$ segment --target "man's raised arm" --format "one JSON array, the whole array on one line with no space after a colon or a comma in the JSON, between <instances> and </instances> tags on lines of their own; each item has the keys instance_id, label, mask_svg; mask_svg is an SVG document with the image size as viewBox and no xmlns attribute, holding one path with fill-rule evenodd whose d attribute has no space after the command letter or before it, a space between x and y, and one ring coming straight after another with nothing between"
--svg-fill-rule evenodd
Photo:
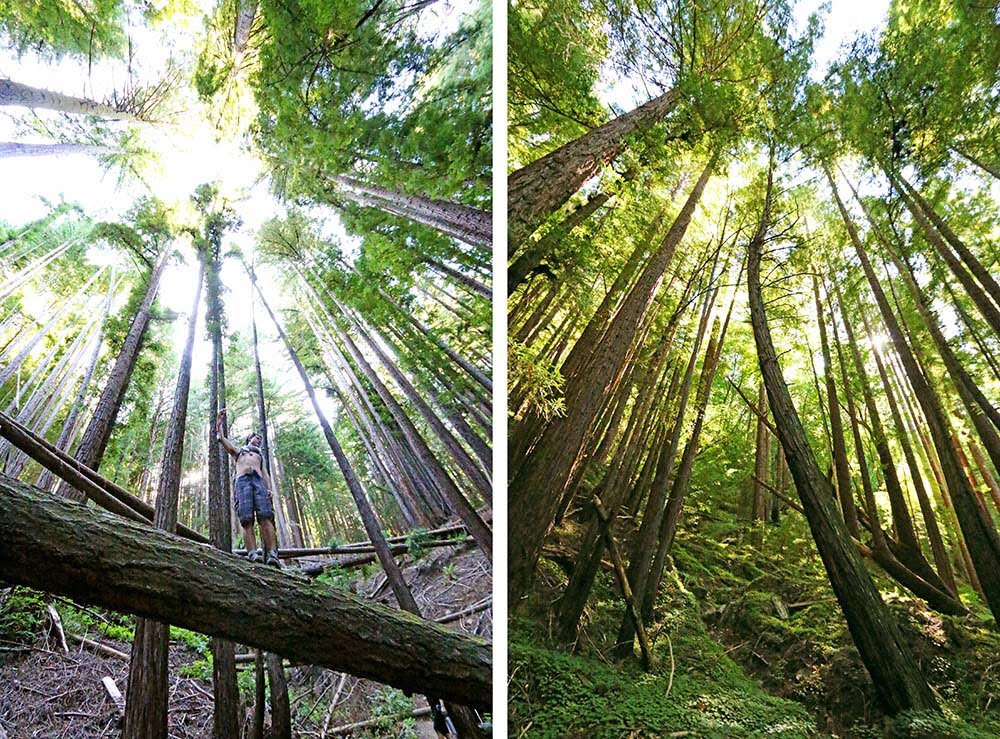
<instances>
[{"instance_id":1,"label":"man's raised arm","mask_svg":"<svg viewBox=\"0 0 1000 739\"><path fill-rule=\"evenodd\" d=\"M231 441L222 434L222 421L226 414L226 410L221 410L217 416L215 427L218 441L222 444L223 447L231 456L236 457L238 454L238 449Z\"/></svg>"}]
</instances>

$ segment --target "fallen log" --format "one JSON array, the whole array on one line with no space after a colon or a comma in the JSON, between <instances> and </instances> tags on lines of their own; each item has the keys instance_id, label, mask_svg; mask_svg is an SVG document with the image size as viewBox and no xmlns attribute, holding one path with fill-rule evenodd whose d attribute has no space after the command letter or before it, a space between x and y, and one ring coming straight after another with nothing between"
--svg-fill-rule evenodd
<instances>
[{"instance_id":1,"label":"fallen log","mask_svg":"<svg viewBox=\"0 0 1000 739\"><path fill-rule=\"evenodd\" d=\"M68 482L101 507L140 523L152 522L153 507L84 465L0 411L0 434L14 446L29 456L58 478ZM208 543L207 537L181 524L177 524L178 535L202 543Z\"/></svg>"},{"instance_id":2,"label":"fallen log","mask_svg":"<svg viewBox=\"0 0 1000 739\"><path fill-rule=\"evenodd\" d=\"M416 709L409 713L387 716L383 716L352 723L329 729L326 733L330 736L340 736L353 733L360 729L376 726L388 723L392 721L402 721L408 718L418 718L431 715L432 710L429 706L422 708Z\"/></svg>"},{"instance_id":3,"label":"fallen log","mask_svg":"<svg viewBox=\"0 0 1000 739\"><path fill-rule=\"evenodd\" d=\"M342 554L357 554L374 553L374 549L370 544L361 546L322 548L287 548L278 550L278 556L282 559L290 559L321 556L328 556ZM474 541L471 537L460 539L430 540L417 543L417 549L427 549L451 546L458 546ZM394 554L404 554L410 551L409 545L405 543L390 544L390 551ZM246 555L246 549L237 549L232 552L239 555Z\"/></svg>"},{"instance_id":4,"label":"fallen log","mask_svg":"<svg viewBox=\"0 0 1000 739\"><path fill-rule=\"evenodd\" d=\"M94 651L107 656L127 661L131 658L128 654L101 643L76 634L70 633L68 638Z\"/></svg>"},{"instance_id":5,"label":"fallen log","mask_svg":"<svg viewBox=\"0 0 1000 739\"><path fill-rule=\"evenodd\" d=\"M0 578L122 612L138 615L270 651L293 660L371 679L408 691L432 694L460 704L489 707L492 694L492 653L488 641L459 633L399 611L268 568L253 568L226 553L52 495L0 474L0 515L7 537L0 553Z\"/></svg>"}]
</instances>

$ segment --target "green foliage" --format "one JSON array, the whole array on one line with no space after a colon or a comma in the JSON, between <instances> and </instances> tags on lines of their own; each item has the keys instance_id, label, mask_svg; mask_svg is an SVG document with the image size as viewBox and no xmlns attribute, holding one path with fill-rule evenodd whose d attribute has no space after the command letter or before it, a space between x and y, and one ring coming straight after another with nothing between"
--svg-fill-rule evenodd
<instances>
[{"instance_id":1,"label":"green foliage","mask_svg":"<svg viewBox=\"0 0 1000 739\"><path fill-rule=\"evenodd\" d=\"M36 638L47 616L43 594L26 588L14 587L0 593L0 640L16 644L28 644Z\"/></svg>"},{"instance_id":2,"label":"green foliage","mask_svg":"<svg viewBox=\"0 0 1000 739\"><path fill-rule=\"evenodd\" d=\"M332 566L327 568L315 579L319 582L324 583L337 590L345 592L351 592L354 584L358 578L356 570L346 570L338 566Z\"/></svg>"},{"instance_id":3,"label":"green foliage","mask_svg":"<svg viewBox=\"0 0 1000 739\"><path fill-rule=\"evenodd\" d=\"M210 640L207 636L175 626L170 626L170 639L181 642L203 656L208 654Z\"/></svg>"},{"instance_id":4,"label":"green foliage","mask_svg":"<svg viewBox=\"0 0 1000 739\"><path fill-rule=\"evenodd\" d=\"M412 698L407 697L403 692L387 686L382 686L377 689L371 700L371 718L386 720L378 726L366 729L363 736L373 739L384 737L393 737L397 739L416 739L415 720L409 715L413 708Z\"/></svg>"},{"instance_id":5,"label":"green foliage","mask_svg":"<svg viewBox=\"0 0 1000 739\"><path fill-rule=\"evenodd\" d=\"M95 0L86 4L64 0L3 0L0 4L0 27L8 43L20 54L32 50L57 57L66 54L85 56L97 59L123 56L127 47L123 24L125 17L125 3L121 0Z\"/></svg>"}]
</instances>

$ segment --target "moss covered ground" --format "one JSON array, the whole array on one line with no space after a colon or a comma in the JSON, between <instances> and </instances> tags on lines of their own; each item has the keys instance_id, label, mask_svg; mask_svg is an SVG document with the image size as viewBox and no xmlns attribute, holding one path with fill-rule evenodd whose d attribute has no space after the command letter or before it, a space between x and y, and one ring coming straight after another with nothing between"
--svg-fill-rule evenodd
<instances>
[{"instance_id":1,"label":"moss covered ground","mask_svg":"<svg viewBox=\"0 0 1000 739\"><path fill-rule=\"evenodd\" d=\"M664 580L649 631L660 666L645 674L637 656L620 662L612 656L613 643L624 608L607 568L599 574L574 651L552 640L554 603L564 588L575 539L571 522L557 533L557 543L542 560L536 585L525 606L512 617L509 630L509 710L511 737L838 737L846 739L982 739L1000 736L1000 633L972 592L962 594L972 613L963 618L940 615L899 589L874 567L870 569L939 700L944 713L903 715L892 720L883 714L804 524L789 516L763 533L763 547L755 549L746 530L697 510L690 511L673 550L676 569Z\"/></svg>"}]
</instances>

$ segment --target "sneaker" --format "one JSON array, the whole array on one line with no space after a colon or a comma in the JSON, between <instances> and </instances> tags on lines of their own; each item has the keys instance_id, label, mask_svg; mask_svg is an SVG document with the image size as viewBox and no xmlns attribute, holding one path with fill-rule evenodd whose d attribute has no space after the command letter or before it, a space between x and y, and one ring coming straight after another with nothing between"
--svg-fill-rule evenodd
<instances>
[{"instance_id":1,"label":"sneaker","mask_svg":"<svg viewBox=\"0 0 1000 739\"><path fill-rule=\"evenodd\" d=\"M267 554L266 563L267 565L282 568L279 560L278 554L276 550L269 550Z\"/></svg>"},{"instance_id":2,"label":"sneaker","mask_svg":"<svg viewBox=\"0 0 1000 739\"><path fill-rule=\"evenodd\" d=\"M254 563L258 563L263 561L263 549L257 549L249 553L248 558L249 562Z\"/></svg>"}]
</instances>

